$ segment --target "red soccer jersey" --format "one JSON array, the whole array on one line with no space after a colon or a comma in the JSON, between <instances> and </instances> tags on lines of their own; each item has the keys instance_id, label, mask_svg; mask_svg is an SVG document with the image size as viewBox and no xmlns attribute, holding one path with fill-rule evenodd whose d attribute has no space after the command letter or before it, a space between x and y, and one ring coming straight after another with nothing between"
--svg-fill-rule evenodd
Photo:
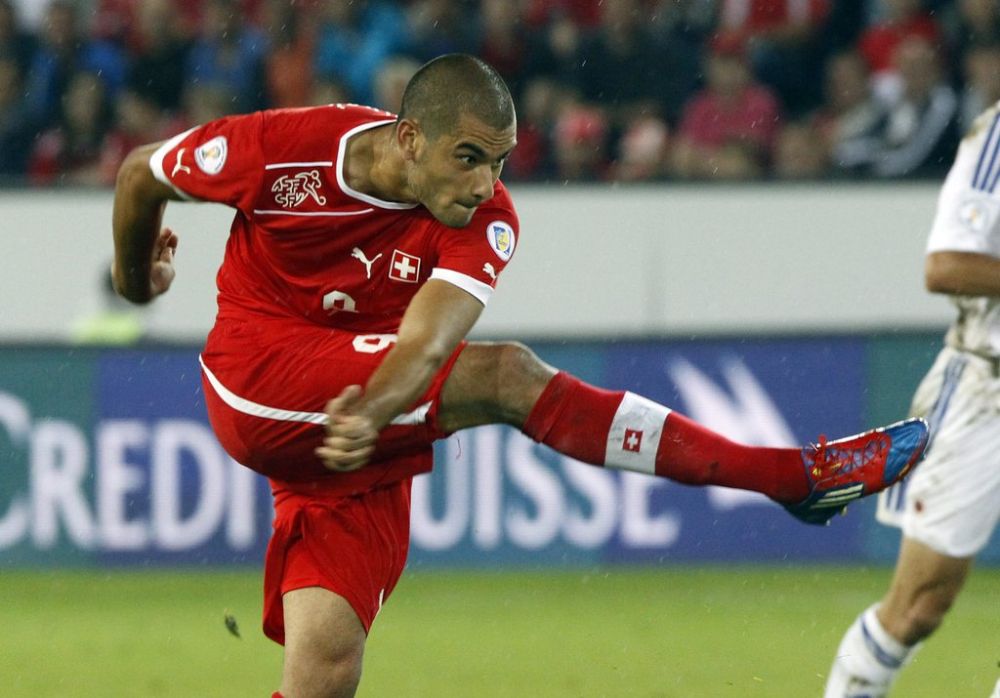
<instances>
[{"instance_id":1,"label":"red soccer jersey","mask_svg":"<svg viewBox=\"0 0 1000 698\"><path fill-rule=\"evenodd\" d=\"M430 427L419 421L428 415L428 405L414 405L414 414L382 434L396 445L383 453L382 461L351 474L331 476L311 453L320 438L324 404L346 385L364 382L375 366L376 355L388 347L386 335L395 335L410 300L431 277L456 285L485 304L515 248L518 222L507 190L498 181L492 198L480 206L467 226L459 229L442 225L421 205L380 200L350 188L344 177L347 143L353 135L395 122L393 114L355 105L332 105L324 107L278 110L221 119L185 132L164 143L149 160L154 175L184 198L225 203L237 209L218 277L218 315L202 358L206 377L219 400L209 400L213 424L231 455L256 470L282 482L323 477L327 490L356 491L431 468ZM390 432L394 429L414 435L416 446Z\"/></svg>"},{"instance_id":2,"label":"red soccer jersey","mask_svg":"<svg viewBox=\"0 0 1000 698\"><path fill-rule=\"evenodd\" d=\"M433 277L455 284L486 304L499 276L514 252L518 223L510 197L501 182L495 185L493 198L480 207L467 227L456 229L445 226L418 204L384 201L351 189L343 177L348 139L362 131L393 123L394 114L355 105L331 105L322 107L268 111L220 119L183 133L166 142L150 159L154 175L185 198L225 203L237 209L218 279L219 319L287 318L359 333L394 333L407 306L423 283Z\"/></svg>"}]
</instances>

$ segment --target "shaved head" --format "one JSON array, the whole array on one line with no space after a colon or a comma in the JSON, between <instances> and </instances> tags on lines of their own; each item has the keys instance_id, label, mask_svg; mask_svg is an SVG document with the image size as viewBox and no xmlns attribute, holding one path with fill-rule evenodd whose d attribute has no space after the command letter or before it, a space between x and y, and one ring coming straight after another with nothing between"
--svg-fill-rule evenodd
<instances>
[{"instance_id":1,"label":"shaved head","mask_svg":"<svg viewBox=\"0 0 1000 698\"><path fill-rule=\"evenodd\" d=\"M433 140L442 134L454 131L463 115L472 116L487 126L499 130L506 129L515 123L515 113L512 97L501 76L485 62L473 56L464 54L447 54L434 59L422 66L410 80L403 95L399 118L417 121L429 140Z\"/></svg>"}]
</instances>

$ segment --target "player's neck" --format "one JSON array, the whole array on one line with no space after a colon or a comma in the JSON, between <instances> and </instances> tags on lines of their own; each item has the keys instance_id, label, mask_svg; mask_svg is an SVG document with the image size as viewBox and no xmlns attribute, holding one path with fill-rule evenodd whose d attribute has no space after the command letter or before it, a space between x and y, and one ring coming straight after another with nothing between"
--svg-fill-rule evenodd
<instances>
[{"instance_id":1,"label":"player's neck","mask_svg":"<svg viewBox=\"0 0 1000 698\"><path fill-rule=\"evenodd\" d=\"M375 128L357 135L349 140L344 167L344 175L349 186L357 191L388 201L411 202L416 201L409 193L403 176L404 164L400 155L392 146L393 129L391 124Z\"/></svg>"}]
</instances>

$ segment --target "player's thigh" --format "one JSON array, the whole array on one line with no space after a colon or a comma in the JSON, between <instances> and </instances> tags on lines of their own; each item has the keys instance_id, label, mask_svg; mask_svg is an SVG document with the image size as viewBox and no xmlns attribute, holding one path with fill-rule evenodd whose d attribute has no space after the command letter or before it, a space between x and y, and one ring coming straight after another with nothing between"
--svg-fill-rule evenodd
<instances>
[{"instance_id":1,"label":"player's thigh","mask_svg":"<svg viewBox=\"0 0 1000 698\"><path fill-rule=\"evenodd\" d=\"M458 357L441 390L438 418L441 427L446 433L484 424L505 423L520 427L556 370L543 362L528 348L517 342L470 342Z\"/></svg>"},{"instance_id":2,"label":"player's thigh","mask_svg":"<svg viewBox=\"0 0 1000 698\"><path fill-rule=\"evenodd\" d=\"M321 587L308 587L286 592L283 597L285 632L285 644L282 692L292 696L311 696L352 695L360 679L366 634L362 624L352 607L343 597Z\"/></svg>"},{"instance_id":3,"label":"player's thigh","mask_svg":"<svg viewBox=\"0 0 1000 698\"><path fill-rule=\"evenodd\" d=\"M306 327L277 338L272 337L248 355L225 347L204 353L205 398L211 424L220 442L234 460L269 477L285 481L328 474L314 454L324 436L325 404L349 385L365 385L394 344L394 335L358 335L321 328ZM379 445L379 459L383 460L402 450L426 446L431 443L418 419L413 426L391 427ZM411 440L419 443L411 448Z\"/></svg>"}]
</instances>

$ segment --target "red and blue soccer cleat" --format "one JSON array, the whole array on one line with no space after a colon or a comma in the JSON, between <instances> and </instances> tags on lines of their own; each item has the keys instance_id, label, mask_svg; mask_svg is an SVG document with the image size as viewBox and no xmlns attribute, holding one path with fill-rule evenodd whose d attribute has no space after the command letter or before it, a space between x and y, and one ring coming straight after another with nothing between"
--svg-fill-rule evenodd
<instances>
[{"instance_id":1,"label":"red and blue soccer cleat","mask_svg":"<svg viewBox=\"0 0 1000 698\"><path fill-rule=\"evenodd\" d=\"M856 499L877 493L901 480L923 456L928 443L929 431L927 422L920 418L914 418L834 441L827 441L822 435L817 443L802 449L802 459L811 492L802 502L783 505L793 516L808 524L827 525L832 517L845 509L847 504Z\"/></svg>"}]
</instances>

